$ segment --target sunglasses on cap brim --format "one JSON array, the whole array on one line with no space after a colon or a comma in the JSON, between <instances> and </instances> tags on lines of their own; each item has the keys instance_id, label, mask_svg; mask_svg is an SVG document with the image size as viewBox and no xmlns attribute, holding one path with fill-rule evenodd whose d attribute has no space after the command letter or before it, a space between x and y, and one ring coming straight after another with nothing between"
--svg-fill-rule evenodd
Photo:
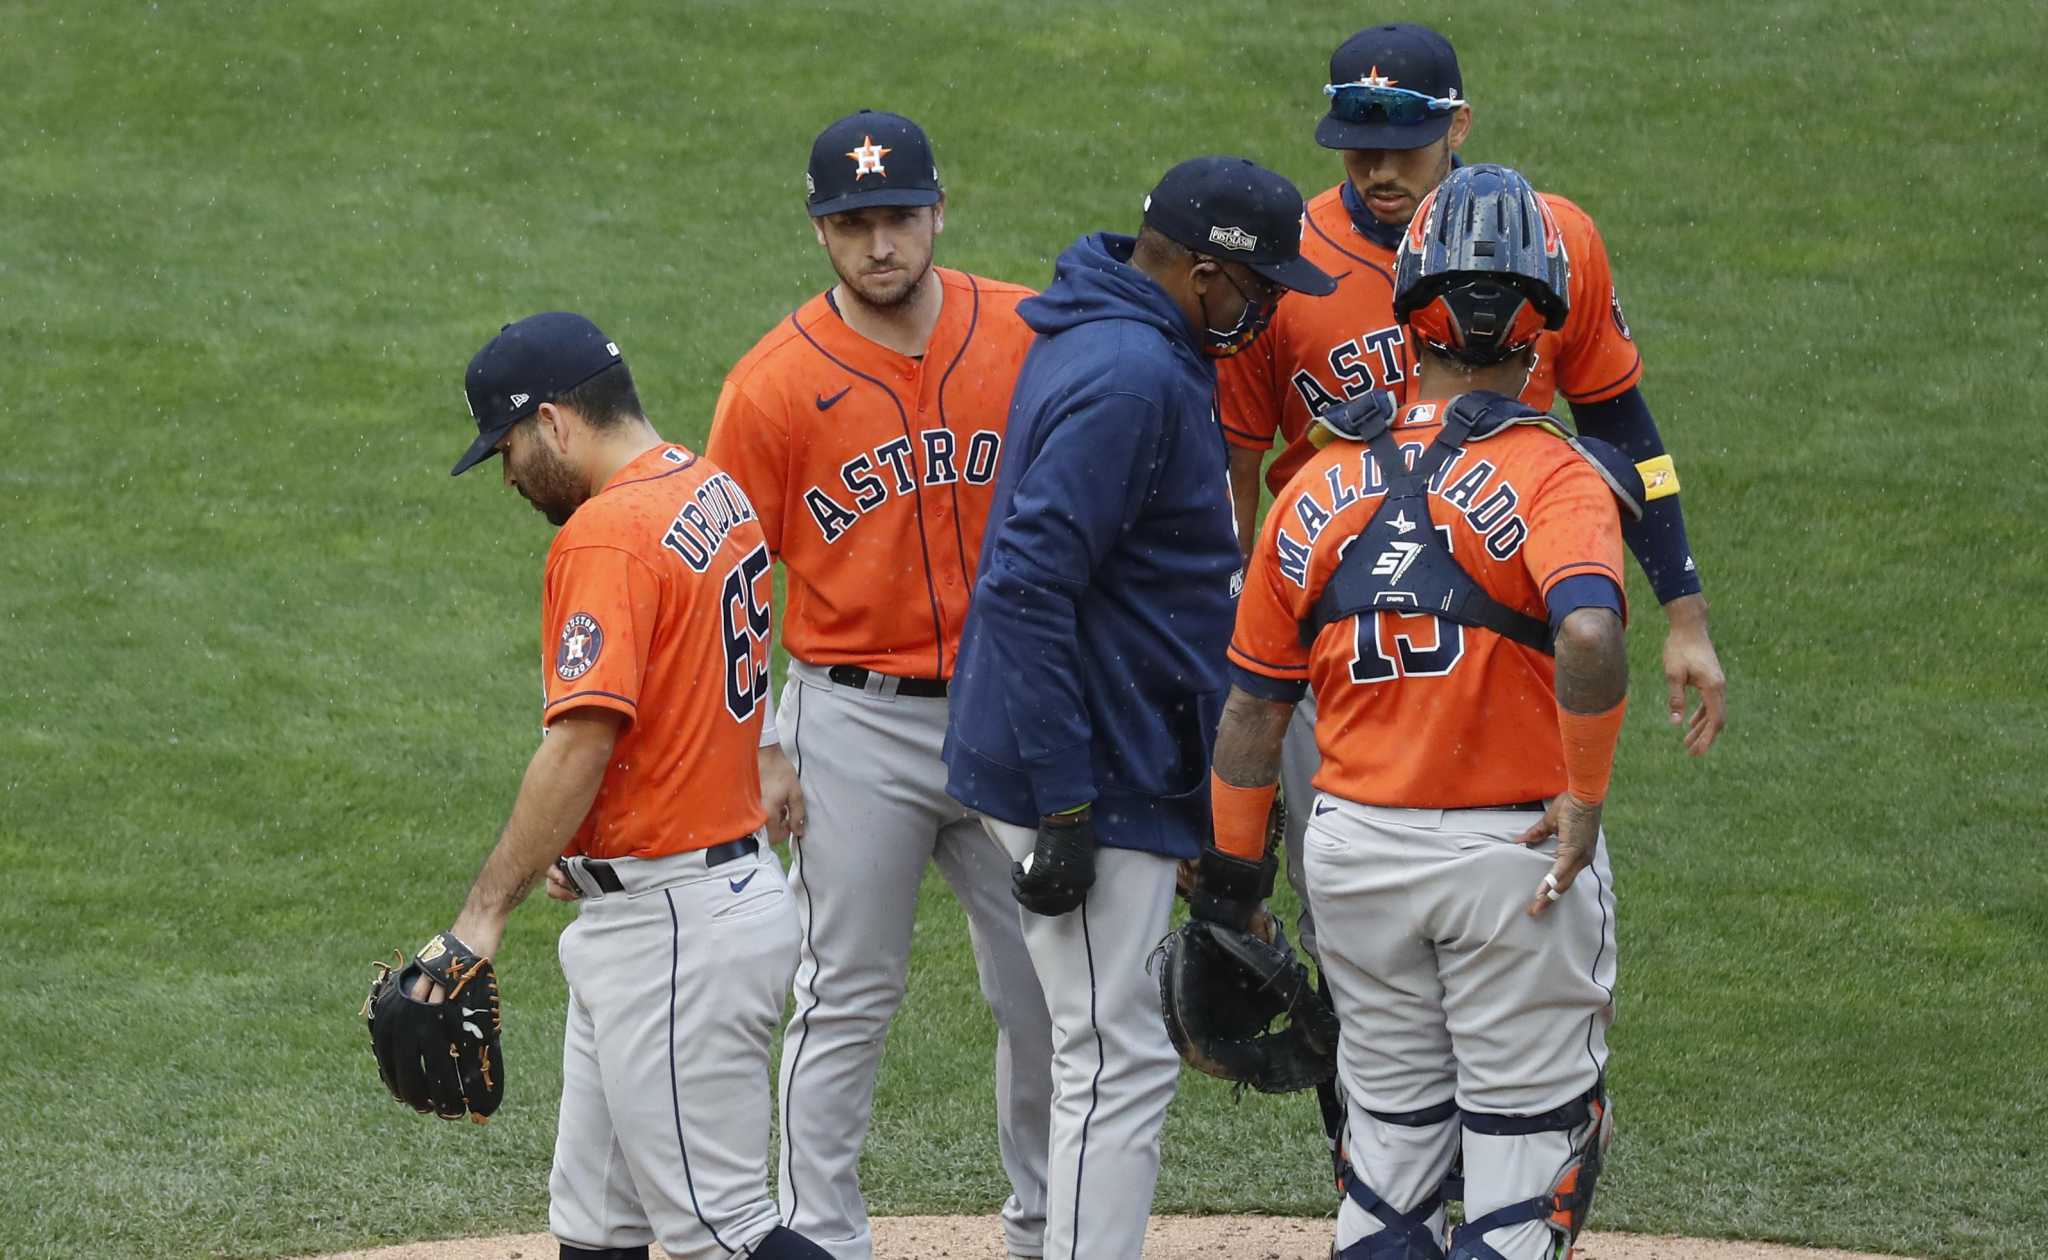
<instances>
[{"instance_id":1,"label":"sunglasses on cap brim","mask_svg":"<svg viewBox=\"0 0 2048 1260\"><path fill-rule=\"evenodd\" d=\"M1330 115L1346 123L1383 122L1398 125L1414 125L1453 111L1468 103L1457 97L1436 97L1404 88L1359 83L1325 84L1323 91L1331 100Z\"/></svg>"}]
</instances>

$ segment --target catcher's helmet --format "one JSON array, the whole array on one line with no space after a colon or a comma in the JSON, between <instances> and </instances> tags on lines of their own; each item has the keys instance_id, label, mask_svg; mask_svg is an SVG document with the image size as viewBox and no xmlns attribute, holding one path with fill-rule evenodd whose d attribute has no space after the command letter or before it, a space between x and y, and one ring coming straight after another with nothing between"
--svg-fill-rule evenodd
<instances>
[{"instance_id":1,"label":"catcher's helmet","mask_svg":"<svg viewBox=\"0 0 2048 1260\"><path fill-rule=\"evenodd\" d=\"M1532 342L1542 330L1562 328L1568 309L1569 264L1561 232L1548 206L1520 173L1500 165L1480 164L1460 167L1424 199L1403 236L1396 261L1394 314L1434 351L1473 365L1496 364Z\"/></svg>"}]
</instances>

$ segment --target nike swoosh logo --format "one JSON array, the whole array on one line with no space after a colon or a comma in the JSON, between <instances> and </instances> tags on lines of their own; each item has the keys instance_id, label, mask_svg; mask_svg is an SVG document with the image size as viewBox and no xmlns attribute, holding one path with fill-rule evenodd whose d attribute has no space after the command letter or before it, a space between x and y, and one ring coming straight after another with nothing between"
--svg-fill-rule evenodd
<instances>
[{"instance_id":1,"label":"nike swoosh logo","mask_svg":"<svg viewBox=\"0 0 2048 1260\"><path fill-rule=\"evenodd\" d=\"M850 385L828 398L821 393L816 398L816 406L819 411L826 411L835 405L850 392Z\"/></svg>"},{"instance_id":2,"label":"nike swoosh logo","mask_svg":"<svg viewBox=\"0 0 2048 1260\"><path fill-rule=\"evenodd\" d=\"M758 873L758 869L750 873L743 879L729 881L729 886L732 892L736 894L743 891Z\"/></svg>"},{"instance_id":3,"label":"nike swoosh logo","mask_svg":"<svg viewBox=\"0 0 2048 1260\"><path fill-rule=\"evenodd\" d=\"M1336 807L1333 805L1326 805L1318 800L1312 811L1313 816L1319 817L1333 811Z\"/></svg>"}]
</instances>

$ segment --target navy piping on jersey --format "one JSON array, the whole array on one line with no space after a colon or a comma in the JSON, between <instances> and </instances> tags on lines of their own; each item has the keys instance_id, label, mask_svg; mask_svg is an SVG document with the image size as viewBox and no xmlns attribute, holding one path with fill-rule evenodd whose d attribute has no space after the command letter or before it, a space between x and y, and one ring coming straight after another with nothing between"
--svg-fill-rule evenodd
<instances>
[{"instance_id":1,"label":"navy piping on jersey","mask_svg":"<svg viewBox=\"0 0 2048 1260\"><path fill-rule=\"evenodd\" d=\"M942 376L937 393L937 400L941 425L950 429L945 406L945 391L952 375L962 361L978 327L979 299L978 282L971 273L962 273L967 280L972 297L968 327L958 350ZM952 499L957 552L963 577L969 571L969 565L966 559L959 498L960 478L957 474L948 486Z\"/></svg>"},{"instance_id":2,"label":"navy piping on jersey","mask_svg":"<svg viewBox=\"0 0 2048 1260\"><path fill-rule=\"evenodd\" d=\"M1258 435L1236 427L1225 421L1218 416L1218 425L1227 432L1255 442L1259 440ZM1270 437L1266 442L1270 446Z\"/></svg>"},{"instance_id":3,"label":"navy piping on jersey","mask_svg":"<svg viewBox=\"0 0 2048 1260\"><path fill-rule=\"evenodd\" d=\"M1231 644L1230 651L1242 657L1246 660L1277 671L1282 671L1288 676L1284 681L1307 681L1308 665L1288 665L1265 660L1244 650L1236 644ZM1297 672L1300 676L1296 679Z\"/></svg>"},{"instance_id":4,"label":"navy piping on jersey","mask_svg":"<svg viewBox=\"0 0 2048 1260\"><path fill-rule=\"evenodd\" d=\"M797 1019L802 1026L788 1071L787 1096L783 1100L783 1162L790 1199L789 1219L794 1219L800 1207L800 1190L795 1173L794 1147L795 1137L791 1117L802 1113L792 1106L804 1051L810 1030L810 1017L820 1003L817 981L820 970L812 937L816 918L809 881L802 877L803 848L793 844L793 868L803 888L805 903L803 955L808 957L812 970L813 998ZM792 729L793 768L801 781L803 759L801 749L801 717L803 685L800 679L790 678L784 684L796 688Z\"/></svg>"},{"instance_id":5,"label":"navy piping on jersey","mask_svg":"<svg viewBox=\"0 0 2048 1260\"><path fill-rule=\"evenodd\" d=\"M620 701L637 710L637 703L630 697L605 691L592 689L573 693L547 703L543 712L551 710L569 701L585 697L602 697Z\"/></svg>"},{"instance_id":6,"label":"navy piping on jersey","mask_svg":"<svg viewBox=\"0 0 2048 1260\"><path fill-rule=\"evenodd\" d=\"M1379 273L1391 286L1394 277L1383 267L1352 252L1328 234L1310 217L1305 217L1304 222L1324 241L1341 254L1364 267ZM1335 277L1340 283L1347 273Z\"/></svg>"},{"instance_id":7,"label":"navy piping on jersey","mask_svg":"<svg viewBox=\"0 0 2048 1260\"><path fill-rule=\"evenodd\" d=\"M1097 981L1087 914L1087 907L1085 899L1079 909L1089 976L1089 1021L1094 1034L1098 1056L1098 1064L1090 1083L1090 1105L1083 1122L1076 1171L1073 1222L1075 1239L1081 1238L1081 1204L1087 1146L1092 1120L1099 1104L1099 1083L1105 1067L1105 1050L1097 1013Z\"/></svg>"},{"instance_id":8,"label":"navy piping on jersey","mask_svg":"<svg viewBox=\"0 0 2048 1260\"><path fill-rule=\"evenodd\" d=\"M1632 363L1621 375L1609 382L1576 398L1566 394L1567 402L1596 405L1601 402L1606 402L1626 391L1619 388L1631 375L1640 372L1642 363L1640 351L1637 351ZM1609 391L1614 391L1612 395L1607 397Z\"/></svg>"},{"instance_id":9,"label":"navy piping on jersey","mask_svg":"<svg viewBox=\"0 0 2048 1260\"><path fill-rule=\"evenodd\" d=\"M689 470L697 462L699 457L693 453L689 457L687 461L656 474L615 483L605 487L605 491L629 485L655 481Z\"/></svg>"},{"instance_id":10,"label":"navy piping on jersey","mask_svg":"<svg viewBox=\"0 0 2048 1260\"><path fill-rule=\"evenodd\" d=\"M1600 574L1608 577L1620 587L1623 575L1603 562L1576 560L1555 567L1544 575L1536 584L1540 591L1557 574L1567 569L1584 566L1598 570Z\"/></svg>"},{"instance_id":11,"label":"navy piping on jersey","mask_svg":"<svg viewBox=\"0 0 2048 1260\"><path fill-rule=\"evenodd\" d=\"M672 928L670 992L668 1026L669 1070L674 1124L693 1213L719 1247L729 1255L734 1254L734 1248L726 1245L714 1226L703 1215L690 1171L687 1147L680 1116L679 1088L675 1066L676 979L679 969L679 923L671 888L664 891L671 919Z\"/></svg>"},{"instance_id":12,"label":"navy piping on jersey","mask_svg":"<svg viewBox=\"0 0 2048 1260\"><path fill-rule=\"evenodd\" d=\"M906 457L912 464L913 493L916 503L917 525L935 636L936 664L934 676L947 677L943 618L931 571L930 546L925 534L925 516L922 495L922 478L914 472L917 443L912 435L906 410L901 400L890 387L877 378L854 368L828 351L799 321L793 312L790 319L793 328L822 356L850 374L875 386L883 392L897 409L904 439L911 448Z\"/></svg>"}]
</instances>

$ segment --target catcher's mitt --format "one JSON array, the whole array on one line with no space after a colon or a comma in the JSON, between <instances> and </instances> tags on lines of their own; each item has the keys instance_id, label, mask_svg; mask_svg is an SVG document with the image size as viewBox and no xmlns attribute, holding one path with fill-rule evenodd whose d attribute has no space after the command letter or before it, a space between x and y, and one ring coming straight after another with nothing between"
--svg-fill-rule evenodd
<instances>
[{"instance_id":1,"label":"catcher's mitt","mask_svg":"<svg viewBox=\"0 0 2048 1260\"><path fill-rule=\"evenodd\" d=\"M1272 943L1216 922L1192 918L1164 939L1157 960L1163 1012L1170 1037L1184 1061L1202 1072L1268 1093L1285 1093L1311 1088L1334 1078L1339 1027L1332 1005L1322 996L1274 923ZM1285 1025L1276 1029L1271 1025L1282 1017Z\"/></svg>"},{"instance_id":2,"label":"catcher's mitt","mask_svg":"<svg viewBox=\"0 0 2048 1260\"><path fill-rule=\"evenodd\" d=\"M396 1099L419 1111L450 1119L470 1118L483 1124L501 1103L505 1077L500 1041L501 1017L497 980L490 960L478 956L454 936L444 931L426 943L408 966L398 953L395 963L373 962L376 973L363 1008L381 1081ZM439 1002L417 1001L410 993L422 976L442 988L446 999Z\"/></svg>"}]
</instances>

